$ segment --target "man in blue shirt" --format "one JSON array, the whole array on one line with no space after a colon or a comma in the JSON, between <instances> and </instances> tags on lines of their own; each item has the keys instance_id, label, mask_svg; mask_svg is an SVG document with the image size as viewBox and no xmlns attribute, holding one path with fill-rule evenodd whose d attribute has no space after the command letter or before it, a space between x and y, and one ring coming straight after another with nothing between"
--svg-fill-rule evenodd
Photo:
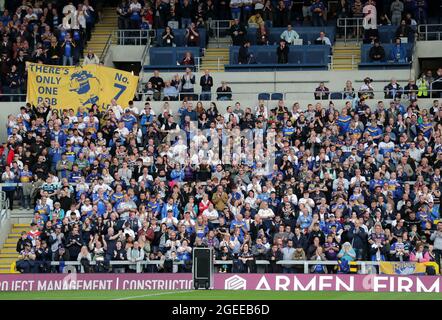
<instances>
[{"instance_id":1,"label":"man in blue shirt","mask_svg":"<svg viewBox=\"0 0 442 320\"><path fill-rule=\"evenodd\" d=\"M401 42L400 38L397 38L395 44L395 45L392 49L390 55L390 59L394 61L396 63L406 63L408 59L407 54L407 52L405 48L401 43Z\"/></svg>"},{"instance_id":2,"label":"man in blue shirt","mask_svg":"<svg viewBox=\"0 0 442 320\"><path fill-rule=\"evenodd\" d=\"M129 109L126 109L124 114L121 119L124 123L125 127L130 131L131 131L135 123L137 123L137 119L132 113L131 114Z\"/></svg>"}]
</instances>

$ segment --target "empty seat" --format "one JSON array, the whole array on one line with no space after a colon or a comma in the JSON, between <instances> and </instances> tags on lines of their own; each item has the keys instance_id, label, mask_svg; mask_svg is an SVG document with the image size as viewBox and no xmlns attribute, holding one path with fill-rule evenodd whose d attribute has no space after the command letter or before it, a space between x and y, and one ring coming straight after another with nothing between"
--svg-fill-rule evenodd
<instances>
[{"instance_id":1,"label":"empty seat","mask_svg":"<svg viewBox=\"0 0 442 320\"><path fill-rule=\"evenodd\" d=\"M271 98L271 100L283 100L283 94L281 93L272 93Z\"/></svg>"},{"instance_id":2,"label":"empty seat","mask_svg":"<svg viewBox=\"0 0 442 320\"><path fill-rule=\"evenodd\" d=\"M268 93L259 93L258 96L258 100L270 100L270 94Z\"/></svg>"},{"instance_id":3,"label":"empty seat","mask_svg":"<svg viewBox=\"0 0 442 320\"><path fill-rule=\"evenodd\" d=\"M343 98L343 93L341 92L332 92L330 95L330 99L335 100L342 100Z\"/></svg>"}]
</instances>

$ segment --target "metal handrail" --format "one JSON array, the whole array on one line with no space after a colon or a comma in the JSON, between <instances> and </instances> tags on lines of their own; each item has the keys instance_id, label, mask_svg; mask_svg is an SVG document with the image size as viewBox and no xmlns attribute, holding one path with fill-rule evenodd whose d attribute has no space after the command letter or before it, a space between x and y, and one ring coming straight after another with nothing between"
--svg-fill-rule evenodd
<instances>
[{"instance_id":1,"label":"metal handrail","mask_svg":"<svg viewBox=\"0 0 442 320\"><path fill-rule=\"evenodd\" d=\"M306 275L310 272L309 267L314 265L335 266L339 265L339 261L327 261L305 260L282 260L275 262L278 265L299 265L303 266L303 271ZM159 265L164 264L164 260L161 261L157 260L143 260L135 262L129 261L110 261L107 263L111 266L130 266L136 265L136 273L142 273L143 266L152 265ZM381 262L375 261L354 261L354 264L360 267L361 274L366 274L367 270L367 266L379 266ZM77 261L52 261L50 266L58 266L62 263L66 266L81 266L81 263ZM234 260L214 260L214 266L227 265L232 265ZM266 260L256 260L255 263L257 265L270 265L270 261ZM174 260L171 262L175 265L185 265L184 261L178 260ZM97 265L97 261L90 261L90 265Z\"/></svg>"},{"instance_id":2,"label":"metal handrail","mask_svg":"<svg viewBox=\"0 0 442 320\"><path fill-rule=\"evenodd\" d=\"M328 97L322 96L321 94L321 99L315 99L314 92L315 94L315 89L308 91L292 91L278 92L278 90L264 90L257 92L238 92L232 91L230 100L250 100L257 101L259 93L269 93L270 95L273 93L281 93L284 101L291 100L305 100L320 101L341 100L345 100L350 101L354 99L331 99L330 97L332 93L342 93L343 95L344 90L330 90ZM371 91L374 95L373 99L394 100L391 98L385 98L386 91L382 90L375 90ZM200 90L196 90L192 93L178 93L177 99L180 100L181 98L188 97L192 95L199 97L193 101L198 101L200 94L204 94ZM148 95L142 90L137 92L137 95L141 97L144 102ZM408 101L405 91L402 86L402 89L400 91L402 95L402 101ZM211 91L213 101L217 100L216 96L218 93L214 90ZM442 90L428 90L430 98L432 93L442 92ZM354 92L357 97L359 91L356 87ZM162 92L160 101L162 101L164 97ZM144 88L144 83L142 87ZM195 85L195 90L197 87Z\"/></svg>"},{"instance_id":3,"label":"metal handrail","mask_svg":"<svg viewBox=\"0 0 442 320\"><path fill-rule=\"evenodd\" d=\"M109 50L112 43L112 34L109 35L104 48L103 51L100 56L100 62L104 62L104 60Z\"/></svg>"},{"instance_id":4,"label":"metal handrail","mask_svg":"<svg viewBox=\"0 0 442 320\"><path fill-rule=\"evenodd\" d=\"M231 21L233 20L210 20L209 23L209 29L210 29L214 30L213 34L213 38L217 39L216 40L217 46L219 48L220 46L221 30L225 30L226 31L230 29ZM226 24L229 26L227 27L221 26L221 24Z\"/></svg>"},{"instance_id":5,"label":"metal handrail","mask_svg":"<svg viewBox=\"0 0 442 320\"><path fill-rule=\"evenodd\" d=\"M9 218L9 209L8 211L9 205L9 200L6 196L6 194L5 192L0 190L0 225L2 224L4 220Z\"/></svg>"},{"instance_id":6,"label":"metal handrail","mask_svg":"<svg viewBox=\"0 0 442 320\"><path fill-rule=\"evenodd\" d=\"M126 45L127 40L131 41L130 45L146 45L152 43L151 38L156 38L156 34L157 30L155 29L150 29L146 30L142 29L120 29L114 31L116 36L118 45ZM145 39L145 44L144 42Z\"/></svg>"},{"instance_id":7,"label":"metal handrail","mask_svg":"<svg viewBox=\"0 0 442 320\"><path fill-rule=\"evenodd\" d=\"M344 28L344 43L347 44L347 34L348 28L356 28L356 40L359 45L361 38L360 30L363 25L363 22L364 18L338 18L337 21L337 27ZM348 24L349 21L356 22L356 25L352 23L352 25Z\"/></svg>"},{"instance_id":8,"label":"metal handrail","mask_svg":"<svg viewBox=\"0 0 442 320\"><path fill-rule=\"evenodd\" d=\"M418 35L418 40L423 40L427 41L438 40L438 41L442 40L442 24L419 24L417 30ZM429 39L429 35L437 35L437 39ZM437 28L440 30L430 31L428 30L432 28ZM424 39L422 39L422 36L424 36Z\"/></svg>"}]
</instances>

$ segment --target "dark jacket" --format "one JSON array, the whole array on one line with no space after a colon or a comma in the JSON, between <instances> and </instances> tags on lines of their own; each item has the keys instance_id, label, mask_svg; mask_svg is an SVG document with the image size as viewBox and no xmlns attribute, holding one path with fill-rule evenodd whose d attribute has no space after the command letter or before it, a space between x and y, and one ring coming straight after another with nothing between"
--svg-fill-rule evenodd
<instances>
[{"instance_id":1,"label":"dark jacket","mask_svg":"<svg viewBox=\"0 0 442 320\"><path fill-rule=\"evenodd\" d=\"M206 76L204 74L200 79L200 85L202 89L203 92L210 92L213 85L213 78L209 75L206 80Z\"/></svg>"},{"instance_id":2,"label":"dark jacket","mask_svg":"<svg viewBox=\"0 0 442 320\"><path fill-rule=\"evenodd\" d=\"M244 46L241 46L239 50L238 57L238 64L249 64L249 60L250 54L248 50L248 47Z\"/></svg>"},{"instance_id":3,"label":"dark jacket","mask_svg":"<svg viewBox=\"0 0 442 320\"><path fill-rule=\"evenodd\" d=\"M286 64L288 63L288 59L289 49L288 45L284 45L286 46L283 48L280 46L278 46L277 51L278 64Z\"/></svg>"},{"instance_id":4,"label":"dark jacket","mask_svg":"<svg viewBox=\"0 0 442 320\"><path fill-rule=\"evenodd\" d=\"M299 238L295 235L292 239L294 248L301 247L306 251L308 246L308 242L307 239L304 234L301 234Z\"/></svg>"},{"instance_id":5,"label":"dark jacket","mask_svg":"<svg viewBox=\"0 0 442 320\"><path fill-rule=\"evenodd\" d=\"M369 53L369 57L370 61L381 61L385 60L385 51L383 47L381 46L375 47L377 46L373 46L372 48L371 46ZM375 56L380 56L380 58L375 58Z\"/></svg>"}]
</instances>

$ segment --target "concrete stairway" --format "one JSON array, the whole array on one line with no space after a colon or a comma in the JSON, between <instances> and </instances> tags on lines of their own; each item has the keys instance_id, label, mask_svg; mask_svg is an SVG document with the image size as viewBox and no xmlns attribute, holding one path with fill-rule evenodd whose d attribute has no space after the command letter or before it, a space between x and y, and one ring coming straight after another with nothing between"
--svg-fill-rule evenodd
<instances>
[{"instance_id":1,"label":"concrete stairway","mask_svg":"<svg viewBox=\"0 0 442 320\"><path fill-rule=\"evenodd\" d=\"M205 50L205 54L202 60L200 69L202 71L207 69L211 72L224 72L224 65L229 63L229 48L209 48Z\"/></svg>"},{"instance_id":2,"label":"concrete stairway","mask_svg":"<svg viewBox=\"0 0 442 320\"><path fill-rule=\"evenodd\" d=\"M356 69L360 61L360 46L356 43L349 43L348 41L346 45L344 42L337 41L333 48L333 65L332 70L351 70Z\"/></svg>"},{"instance_id":3,"label":"concrete stairway","mask_svg":"<svg viewBox=\"0 0 442 320\"><path fill-rule=\"evenodd\" d=\"M22 231L28 232L30 229L30 223L18 223L12 225L12 228L9 233L8 237L0 250L0 274L5 273L11 273L11 268L11 264L17 261L18 255L16 248L17 241L19 240ZM13 273L17 273L15 270Z\"/></svg>"},{"instance_id":4,"label":"concrete stairway","mask_svg":"<svg viewBox=\"0 0 442 320\"><path fill-rule=\"evenodd\" d=\"M102 20L97 23L92 33L91 40L87 44L84 50L85 56L90 48L100 59L106 45L108 39L111 34L112 36L112 43L116 43L115 31L118 30L118 23L116 11L116 8L112 7L105 7L103 10L103 16ZM82 64L83 58L82 56L79 63Z\"/></svg>"}]
</instances>

